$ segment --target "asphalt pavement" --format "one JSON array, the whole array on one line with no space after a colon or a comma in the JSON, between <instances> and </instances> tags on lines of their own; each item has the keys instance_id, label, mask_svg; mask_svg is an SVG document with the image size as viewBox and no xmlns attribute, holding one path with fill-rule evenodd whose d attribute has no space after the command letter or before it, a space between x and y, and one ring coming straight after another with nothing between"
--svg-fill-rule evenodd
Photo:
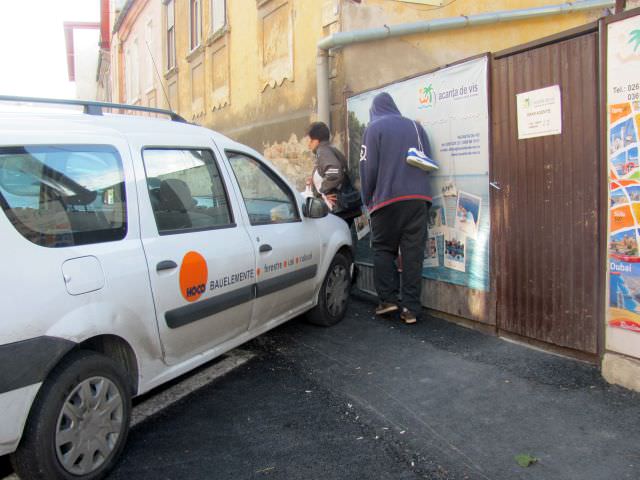
<instances>
[{"instance_id":1,"label":"asphalt pavement","mask_svg":"<svg viewBox=\"0 0 640 480\"><path fill-rule=\"evenodd\" d=\"M541 352L430 317L412 326L373 316L373 304L353 299L344 322L330 328L315 327L296 319L243 346L239 355L247 360L225 375L210 382L165 409L146 418L132 429L123 459L110 478L115 479L491 479L546 479L553 480L640 479L640 395L604 382L595 366ZM527 467L519 466L516 456L526 454L533 463Z\"/></svg>"},{"instance_id":2,"label":"asphalt pavement","mask_svg":"<svg viewBox=\"0 0 640 480\"><path fill-rule=\"evenodd\" d=\"M296 319L244 346L254 357L242 366L133 429L125 457L112 478L328 479L395 479L418 478L451 479L640 479L640 395L605 383L595 366L537 351L431 317L410 327L394 319L375 318L372 304L353 299L346 320L331 328L318 328ZM527 455L536 462L525 468L516 462L517 455Z\"/></svg>"}]
</instances>

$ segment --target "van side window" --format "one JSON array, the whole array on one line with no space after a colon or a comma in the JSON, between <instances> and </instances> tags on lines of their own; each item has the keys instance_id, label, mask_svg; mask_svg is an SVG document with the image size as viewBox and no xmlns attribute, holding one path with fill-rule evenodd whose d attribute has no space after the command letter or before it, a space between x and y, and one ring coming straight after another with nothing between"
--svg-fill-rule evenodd
<instances>
[{"instance_id":1,"label":"van side window","mask_svg":"<svg viewBox=\"0 0 640 480\"><path fill-rule=\"evenodd\" d=\"M46 247L64 247L121 240L125 237L127 230L126 203L122 162L116 149L109 146L71 145L52 145L48 146L28 146L0 148L0 203L6 215L18 232L31 242Z\"/></svg>"},{"instance_id":2,"label":"van side window","mask_svg":"<svg viewBox=\"0 0 640 480\"><path fill-rule=\"evenodd\" d=\"M238 152L228 151L226 153L239 185L247 210L251 224L256 225L299 221L300 217L293 194L283 181L264 164L253 158Z\"/></svg>"},{"instance_id":3,"label":"van side window","mask_svg":"<svg viewBox=\"0 0 640 480\"><path fill-rule=\"evenodd\" d=\"M163 235L216 228L234 226L233 220L222 178L212 152L208 150L186 149L144 149L143 157L147 178L147 186L159 234Z\"/></svg>"}]
</instances>

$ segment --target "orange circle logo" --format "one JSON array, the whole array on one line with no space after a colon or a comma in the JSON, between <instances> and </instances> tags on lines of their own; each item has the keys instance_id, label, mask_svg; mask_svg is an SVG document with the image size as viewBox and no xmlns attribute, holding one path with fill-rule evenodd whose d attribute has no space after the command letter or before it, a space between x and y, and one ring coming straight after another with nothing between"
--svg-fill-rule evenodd
<instances>
[{"instance_id":1,"label":"orange circle logo","mask_svg":"<svg viewBox=\"0 0 640 480\"><path fill-rule=\"evenodd\" d=\"M192 302L198 300L206 290L206 284L208 277L208 270L206 261L203 256L196 252L191 251L184 255L180 271L179 279L181 294L187 301Z\"/></svg>"}]
</instances>

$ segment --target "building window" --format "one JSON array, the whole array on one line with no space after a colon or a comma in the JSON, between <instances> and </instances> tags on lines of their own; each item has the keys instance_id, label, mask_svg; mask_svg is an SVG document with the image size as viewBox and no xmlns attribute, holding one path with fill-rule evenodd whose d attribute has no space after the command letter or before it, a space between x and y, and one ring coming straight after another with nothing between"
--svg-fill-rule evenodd
<instances>
[{"instance_id":1,"label":"building window","mask_svg":"<svg viewBox=\"0 0 640 480\"><path fill-rule=\"evenodd\" d=\"M174 4L174 0L171 0L166 4L167 12L167 70L170 70L176 67L175 46L175 23Z\"/></svg>"},{"instance_id":2,"label":"building window","mask_svg":"<svg viewBox=\"0 0 640 480\"><path fill-rule=\"evenodd\" d=\"M131 49L127 48L125 52L125 66L124 64L125 70L125 90L126 96L122 96L128 101L132 98L132 66Z\"/></svg>"},{"instance_id":3,"label":"building window","mask_svg":"<svg viewBox=\"0 0 640 480\"><path fill-rule=\"evenodd\" d=\"M293 0L271 0L259 4L258 15L258 40L259 57L262 67L258 72L262 92L269 86L273 88L283 85L285 79L293 82L294 74L294 67L293 4Z\"/></svg>"},{"instance_id":4,"label":"building window","mask_svg":"<svg viewBox=\"0 0 640 480\"><path fill-rule=\"evenodd\" d=\"M197 48L200 44L201 34L201 9L200 0L190 0L190 50L192 51Z\"/></svg>"},{"instance_id":5,"label":"building window","mask_svg":"<svg viewBox=\"0 0 640 480\"><path fill-rule=\"evenodd\" d=\"M140 52L138 39L136 38L133 43L131 53L131 84L130 97L129 99L131 103L137 102L140 96Z\"/></svg>"},{"instance_id":6,"label":"building window","mask_svg":"<svg viewBox=\"0 0 640 480\"><path fill-rule=\"evenodd\" d=\"M226 0L211 0L211 33L215 33L221 29L226 25Z\"/></svg>"},{"instance_id":7,"label":"building window","mask_svg":"<svg viewBox=\"0 0 640 480\"><path fill-rule=\"evenodd\" d=\"M153 50L153 22L150 18L146 25L145 40L146 44L144 49L146 52L145 59L146 57L146 66L145 70L146 80L146 86L147 90L152 89L154 85L153 80L154 64L152 54Z\"/></svg>"}]
</instances>

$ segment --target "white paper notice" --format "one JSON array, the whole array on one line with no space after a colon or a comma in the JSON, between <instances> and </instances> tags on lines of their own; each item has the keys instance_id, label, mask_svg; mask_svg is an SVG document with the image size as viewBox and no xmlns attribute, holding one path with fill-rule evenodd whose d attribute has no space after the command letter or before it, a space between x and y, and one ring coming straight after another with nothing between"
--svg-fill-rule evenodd
<instances>
[{"instance_id":1,"label":"white paper notice","mask_svg":"<svg viewBox=\"0 0 640 480\"><path fill-rule=\"evenodd\" d=\"M561 134L562 128L562 119L561 96L560 87L556 85L550 87L517 94L517 105L518 139L525 139L551 135Z\"/></svg>"}]
</instances>

